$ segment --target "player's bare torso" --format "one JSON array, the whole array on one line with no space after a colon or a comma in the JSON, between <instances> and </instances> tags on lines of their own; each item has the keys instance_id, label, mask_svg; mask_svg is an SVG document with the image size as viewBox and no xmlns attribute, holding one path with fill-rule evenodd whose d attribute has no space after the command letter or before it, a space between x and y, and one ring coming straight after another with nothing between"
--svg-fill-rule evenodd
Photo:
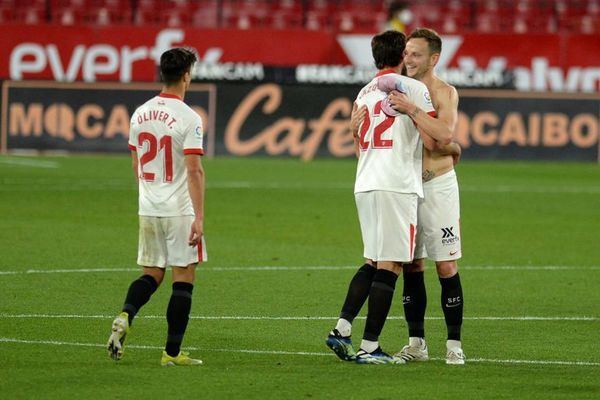
<instances>
[{"instance_id":1,"label":"player's bare torso","mask_svg":"<svg viewBox=\"0 0 600 400\"><path fill-rule=\"evenodd\" d=\"M443 175L453 169L453 160L452 156L436 151L431 151L425 148L424 147L423 156L423 181L426 182L437 176ZM432 82L428 87L434 108L437 112L442 107L451 107L451 96L455 90L452 86L437 78L434 78Z\"/></svg>"}]
</instances>

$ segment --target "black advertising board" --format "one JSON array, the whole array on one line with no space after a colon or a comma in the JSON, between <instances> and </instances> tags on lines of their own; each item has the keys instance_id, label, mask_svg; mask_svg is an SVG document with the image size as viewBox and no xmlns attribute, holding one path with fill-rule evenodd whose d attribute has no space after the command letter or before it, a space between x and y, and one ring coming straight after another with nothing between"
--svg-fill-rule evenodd
<instances>
[{"instance_id":1,"label":"black advertising board","mask_svg":"<svg viewBox=\"0 0 600 400\"><path fill-rule=\"evenodd\" d=\"M463 146L465 158L488 159L519 159L568 160L599 161L600 95L541 93L530 92L469 90L460 90L459 121L456 133L457 141Z\"/></svg>"},{"instance_id":2,"label":"black advertising board","mask_svg":"<svg viewBox=\"0 0 600 400\"><path fill-rule=\"evenodd\" d=\"M3 82L2 93L2 113L1 126L2 150L20 149L48 151L55 150L90 152L128 152L127 146L130 117L135 108L160 92L160 84L67 83L35 81L9 82ZM214 133L215 85L193 85L186 97L186 102L196 110L203 118L208 141L213 140ZM207 147L208 153L212 149Z\"/></svg>"},{"instance_id":3,"label":"black advertising board","mask_svg":"<svg viewBox=\"0 0 600 400\"><path fill-rule=\"evenodd\" d=\"M353 101L361 85L328 85L257 83L194 84L184 100L202 114L206 127L206 155L211 156L287 156L309 160L315 157L354 157L353 139L348 129L348 121ZM566 94L487 90L459 90L460 100L456 140L463 146L463 159L521 159L598 161L600 113L600 95L586 94ZM114 152L127 152L127 134L130 115L136 107L158 92L160 84L98 84L41 82L4 82L2 101L2 151L19 149Z\"/></svg>"}]
</instances>

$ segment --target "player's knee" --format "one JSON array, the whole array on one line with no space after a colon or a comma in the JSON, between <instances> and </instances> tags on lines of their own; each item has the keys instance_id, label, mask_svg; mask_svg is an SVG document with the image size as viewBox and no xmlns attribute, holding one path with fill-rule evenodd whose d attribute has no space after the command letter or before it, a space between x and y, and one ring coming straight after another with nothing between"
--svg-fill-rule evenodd
<instances>
[{"instance_id":1,"label":"player's knee","mask_svg":"<svg viewBox=\"0 0 600 400\"><path fill-rule=\"evenodd\" d=\"M446 261L436 262L436 267L438 275L441 278L449 278L455 275L458 271L457 262L453 260L454 261Z\"/></svg>"},{"instance_id":2,"label":"player's knee","mask_svg":"<svg viewBox=\"0 0 600 400\"><path fill-rule=\"evenodd\" d=\"M196 264L191 264L186 267L173 267L173 282L184 282L193 284L195 280L195 274Z\"/></svg>"},{"instance_id":3,"label":"player's knee","mask_svg":"<svg viewBox=\"0 0 600 400\"><path fill-rule=\"evenodd\" d=\"M414 262L404 264L403 269L404 273L410 273L423 272L425 268L424 260L423 259L419 259L417 260L412 261Z\"/></svg>"},{"instance_id":4,"label":"player's knee","mask_svg":"<svg viewBox=\"0 0 600 400\"><path fill-rule=\"evenodd\" d=\"M158 285L159 287L163 280L165 272L165 270L160 268L156 268L144 267L144 274L147 275L151 276L156 281L157 287Z\"/></svg>"},{"instance_id":5,"label":"player's knee","mask_svg":"<svg viewBox=\"0 0 600 400\"><path fill-rule=\"evenodd\" d=\"M390 271L398 275L402 272L402 268L403 264L399 262L388 261L382 262L384 261L380 261L375 265L377 265L377 269L382 269Z\"/></svg>"}]
</instances>

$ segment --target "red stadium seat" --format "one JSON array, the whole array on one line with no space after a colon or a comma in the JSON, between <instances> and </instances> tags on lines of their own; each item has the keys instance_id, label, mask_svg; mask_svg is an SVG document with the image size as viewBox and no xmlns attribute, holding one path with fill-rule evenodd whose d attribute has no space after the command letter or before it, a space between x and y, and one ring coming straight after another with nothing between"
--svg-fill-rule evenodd
<instances>
[{"instance_id":1,"label":"red stadium seat","mask_svg":"<svg viewBox=\"0 0 600 400\"><path fill-rule=\"evenodd\" d=\"M81 9L69 8L64 9L56 9L52 10L50 18L52 22L58 24L67 26L81 24L85 23L83 11Z\"/></svg>"},{"instance_id":2,"label":"red stadium seat","mask_svg":"<svg viewBox=\"0 0 600 400\"><path fill-rule=\"evenodd\" d=\"M275 12L286 12L299 14L302 18L303 6L302 0L272 0L271 5L271 9Z\"/></svg>"},{"instance_id":3,"label":"red stadium seat","mask_svg":"<svg viewBox=\"0 0 600 400\"><path fill-rule=\"evenodd\" d=\"M101 26L114 25L118 25L127 24L131 23L131 10L126 8L122 9L113 9L105 7L92 9L87 11L86 16L87 22L93 24Z\"/></svg>"},{"instance_id":4,"label":"red stadium seat","mask_svg":"<svg viewBox=\"0 0 600 400\"><path fill-rule=\"evenodd\" d=\"M310 31L331 30L331 21L330 17L328 13L324 11L310 10L312 11L307 11L306 16L305 28Z\"/></svg>"},{"instance_id":5,"label":"red stadium seat","mask_svg":"<svg viewBox=\"0 0 600 400\"><path fill-rule=\"evenodd\" d=\"M14 11L12 7L8 6L4 6L0 7L0 23L10 22L14 21L15 16L14 15Z\"/></svg>"},{"instance_id":6,"label":"red stadium seat","mask_svg":"<svg viewBox=\"0 0 600 400\"><path fill-rule=\"evenodd\" d=\"M14 20L17 22L28 25L35 25L42 24L46 22L46 13L45 8L41 7L33 7L31 8L19 8L15 10L14 15Z\"/></svg>"},{"instance_id":7,"label":"red stadium seat","mask_svg":"<svg viewBox=\"0 0 600 400\"><path fill-rule=\"evenodd\" d=\"M191 22L194 27L205 28L219 28L218 12L218 8L206 7L199 7L192 15L192 20Z\"/></svg>"},{"instance_id":8,"label":"red stadium seat","mask_svg":"<svg viewBox=\"0 0 600 400\"><path fill-rule=\"evenodd\" d=\"M267 17L266 24L269 28L276 29L304 29L302 14L294 11L279 10L274 12Z\"/></svg>"},{"instance_id":9,"label":"red stadium seat","mask_svg":"<svg viewBox=\"0 0 600 400\"><path fill-rule=\"evenodd\" d=\"M483 33L496 32L500 31L500 23L498 17L493 13L479 13L476 15L475 26L476 30Z\"/></svg>"},{"instance_id":10,"label":"red stadium seat","mask_svg":"<svg viewBox=\"0 0 600 400\"><path fill-rule=\"evenodd\" d=\"M83 24L98 25L120 25L133 21L138 25L190 26L213 29L224 27L242 29L286 29L333 30L341 32L374 33L384 29L387 18L387 7L391 0L382 1L374 0L0 0L0 22L16 21L28 24L55 23L65 25ZM469 31L531 33L556 32L597 33L600 19L600 0L406 0L413 15L410 27L427 26L444 33L457 33Z\"/></svg>"},{"instance_id":11,"label":"red stadium seat","mask_svg":"<svg viewBox=\"0 0 600 400\"><path fill-rule=\"evenodd\" d=\"M138 9L134 15L134 21L135 25L142 26L150 26L161 25L165 24L164 18L162 13L158 13L154 10L150 9Z\"/></svg>"}]
</instances>

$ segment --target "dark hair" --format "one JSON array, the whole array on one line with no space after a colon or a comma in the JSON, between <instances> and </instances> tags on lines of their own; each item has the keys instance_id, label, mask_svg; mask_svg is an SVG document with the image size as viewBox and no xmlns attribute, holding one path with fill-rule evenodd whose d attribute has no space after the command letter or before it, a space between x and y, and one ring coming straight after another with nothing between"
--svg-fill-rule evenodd
<instances>
[{"instance_id":1,"label":"dark hair","mask_svg":"<svg viewBox=\"0 0 600 400\"><path fill-rule=\"evenodd\" d=\"M406 44L406 38L404 34L398 31L392 30L388 30L373 37L371 43L372 53L377 69L381 70L387 67L395 67L399 65L402 60Z\"/></svg>"},{"instance_id":2,"label":"dark hair","mask_svg":"<svg viewBox=\"0 0 600 400\"><path fill-rule=\"evenodd\" d=\"M164 52L161 56L160 61L160 73L162 81L167 85L171 85L177 83L186 72L189 72L192 66L197 60L196 54L193 50L186 48L174 48Z\"/></svg>"},{"instance_id":3,"label":"dark hair","mask_svg":"<svg viewBox=\"0 0 600 400\"><path fill-rule=\"evenodd\" d=\"M442 41L440 37L437 32L431 29L425 28L417 28L408 36L408 40L415 38L421 38L426 40L431 54L441 53L442 49Z\"/></svg>"}]
</instances>

